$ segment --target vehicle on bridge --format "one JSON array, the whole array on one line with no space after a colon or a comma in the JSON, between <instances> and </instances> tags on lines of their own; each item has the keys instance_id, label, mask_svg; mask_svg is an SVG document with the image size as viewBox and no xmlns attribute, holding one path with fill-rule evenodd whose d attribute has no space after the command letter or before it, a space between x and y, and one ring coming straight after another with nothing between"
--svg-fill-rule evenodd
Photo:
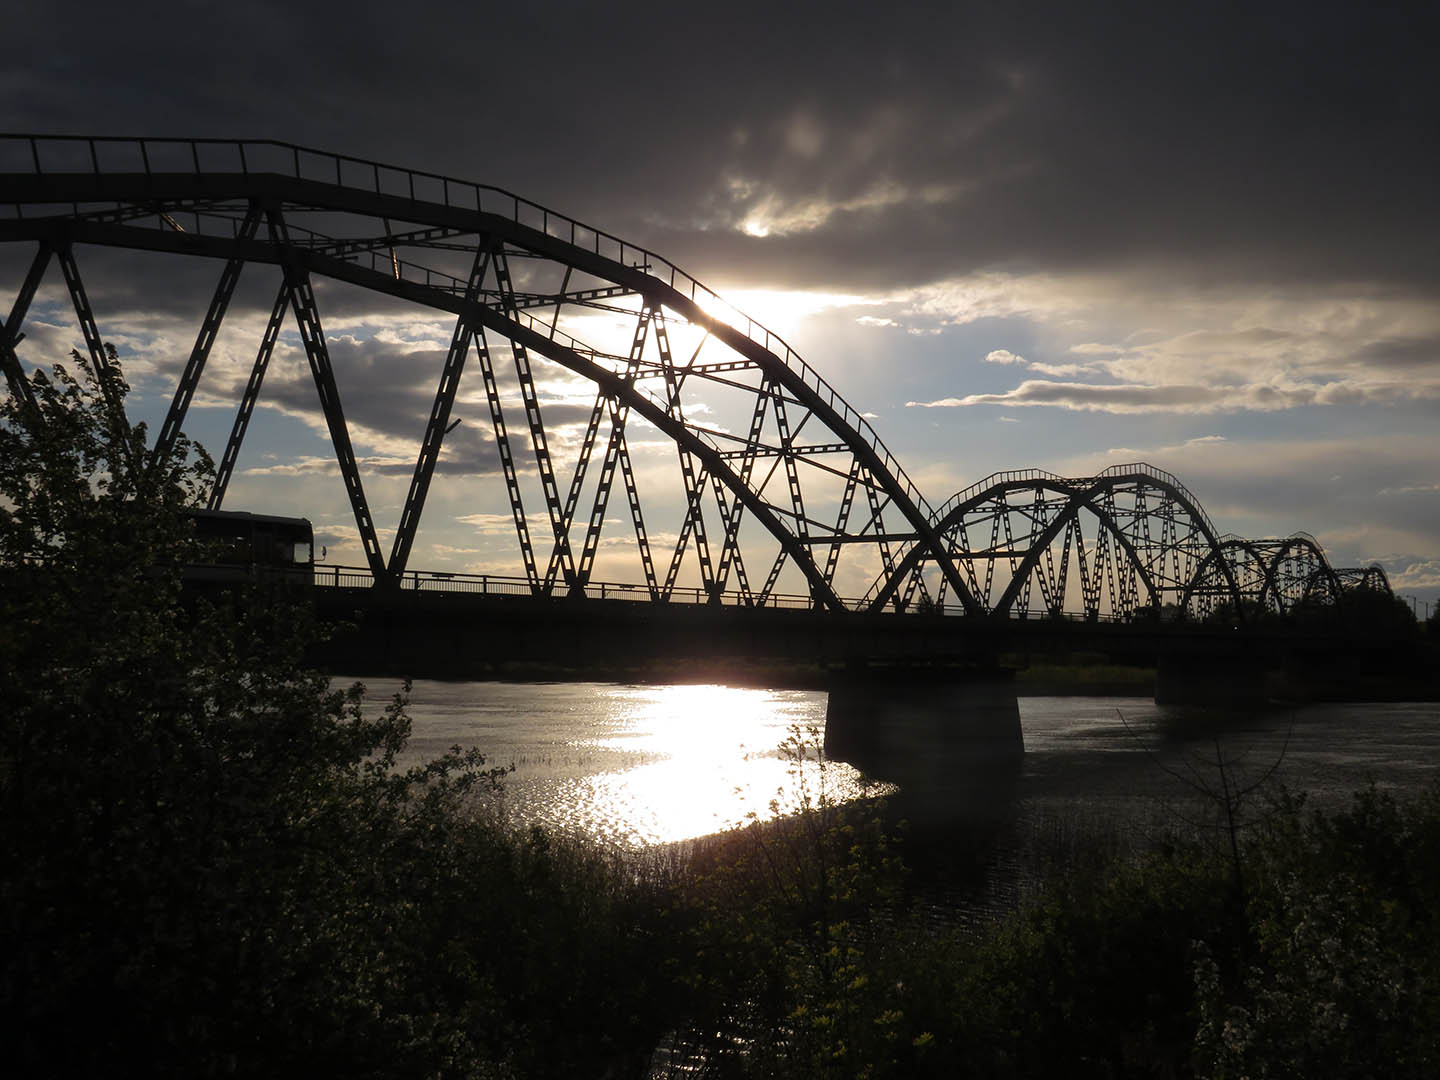
<instances>
[{"instance_id":1,"label":"vehicle on bridge","mask_svg":"<svg viewBox=\"0 0 1440 1080\"><path fill-rule=\"evenodd\" d=\"M197 509L188 512L194 531L195 557L182 566L182 579L188 583L284 582L309 585L313 580L314 560L313 528L309 519L210 509Z\"/></svg>"}]
</instances>

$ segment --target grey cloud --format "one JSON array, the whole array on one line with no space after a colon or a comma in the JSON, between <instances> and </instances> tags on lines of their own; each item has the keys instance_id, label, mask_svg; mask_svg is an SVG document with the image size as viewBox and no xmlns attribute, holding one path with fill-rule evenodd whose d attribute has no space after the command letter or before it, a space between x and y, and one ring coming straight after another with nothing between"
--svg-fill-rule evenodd
<instances>
[{"instance_id":1,"label":"grey cloud","mask_svg":"<svg viewBox=\"0 0 1440 1080\"><path fill-rule=\"evenodd\" d=\"M1433 385L1374 381L1336 382L1321 385L1252 383L1238 386L1103 384L1026 380L1011 391L907 402L907 407L944 408L984 405L1049 406L1074 410L1125 413L1189 412L1204 413L1245 410L1268 412L1314 405L1336 405L1372 402L1392 403L1409 399L1432 399L1440 395L1440 389Z\"/></svg>"},{"instance_id":2,"label":"grey cloud","mask_svg":"<svg viewBox=\"0 0 1440 1080\"><path fill-rule=\"evenodd\" d=\"M1391 280L1413 290L1437 279L1435 182L1433 14L1418 4L1362 9L1347 5L1123 6L1104 18L1084 6L1009 7L828 5L822 17L801 6L737 4L707 10L637 2L622 9L568 2L536 8L481 6L352 4L338 20L327 9L259 2L241 9L198 5L176 20L169 5L95 9L80 21L54 6L25 2L11 20L26 32L0 81L0 121L5 128L271 136L497 183L651 244L697 274L774 283L896 288L987 268L1104 269L1123 263L1152 263L1183 279ZM734 230L759 212L814 221L814 228L756 240Z\"/></svg>"},{"instance_id":3,"label":"grey cloud","mask_svg":"<svg viewBox=\"0 0 1440 1080\"><path fill-rule=\"evenodd\" d=\"M1213 409L1224 399L1225 391L1210 387L1187 386L1100 385L1054 382L1043 380L1026 380L1013 390L996 394L978 394L925 402L907 402L907 407L962 407L979 405L1054 406L1086 411L1137 412Z\"/></svg>"},{"instance_id":4,"label":"grey cloud","mask_svg":"<svg viewBox=\"0 0 1440 1080\"><path fill-rule=\"evenodd\" d=\"M1404 371L1425 367L1434 367L1440 360L1440 340L1430 339L1392 339L1370 343L1357 352L1355 359L1368 366L1397 369Z\"/></svg>"}]
</instances>

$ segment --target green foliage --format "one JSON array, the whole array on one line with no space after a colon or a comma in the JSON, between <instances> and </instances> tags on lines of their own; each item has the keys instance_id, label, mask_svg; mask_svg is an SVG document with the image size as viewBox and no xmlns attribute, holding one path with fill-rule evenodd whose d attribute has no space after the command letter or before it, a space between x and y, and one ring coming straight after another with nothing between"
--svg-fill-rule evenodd
<instances>
[{"instance_id":1,"label":"green foliage","mask_svg":"<svg viewBox=\"0 0 1440 1080\"><path fill-rule=\"evenodd\" d=\"M1321 600L1297 604L1290 616L1291 621L1305 625L1342 628L1348 632L1403 637L1415 634L1419 626L1411 606L1406 600L1379 589L1361 586L1344 590L1333 602Z\"/></svg>"},{"instance_id":2,"label":"green foliage","mask_svg":"<svg viewBox=\"0 0 1440 1080\"><path fill-rule=\"evenodd\" d=\"M1306 816L1301 800L1282 797L1244 842L1244 902L1235 904L1232 854L1223 846L1167 841L1128 863L1058 881L1038 900L974 941L953 940L943 960L917 964L909 978L928 978L939 1017L925 1018L936 1039L937 1055L954 1074L991 1076L1414 1077L1434 1075L1440 1058L1440 955L1434 914L1440 894L1440 795L1435 790L1407 806L1373 790L1361 794L1346 814Z\"/></svg>"},{"instance_id":3,"label":"green foliage","mask_svg":"<svg viewBox=\"0 0 1440 1080\"><path fill-rule=\"evenodd\" d=\"M485 1075L562 1076L647 1053L657 1036L642 926L657 909L614 864L568 853L540 833L520 840L476 812L475 800L505 772L459 749L425 766L399 771L395 758L410 730L402 696L376 716L363 711L360 687L338 691L297 661L313 629L304 611L267 596L258 604L241 595L217 609L181 603L176 565L188 542L184 512L205 494L209 461L182 440L173 459L144 470L144 434L107 410L93 375L78 380L60 368L33 381L38 415L7 399L0 410L0 786L0 999L8 1064L19 1075Z\"/></svg>"},{"instance_id":4,"label":"green foliage","mask_svg":"<svg viewBox=\"0 0 1440 1080\"><path fill-rule=\"evenodd\" d=\"M903 965L903 867L884 826L884 805L877 801L846 805L836 800L819 729L795 727L780 747L791 777L786 799L773 801L769 820L752 819L726 836L689 889L694 963L688 975L692 994L688 1050L701 1059L707 1075L835 1077L908 1075L931 1039L906 1017L909 995L897 973Z\"/></svg>"},{"instance_id":5,"label":"green foliage","mask_svg":"<svg viewBox=\"0 0 1440 1080\"><path fill-rule=\"evenodd\" d=\"M1197 1074L1216 1077L1261 1076L1432 1077L1440 1065L1440 958L1435 911L1440 892L1440 791L1434 789L1407 806L1373 788L1357 795L1350 811L1331 816L1302 814L1302 801L1290 799L1249 853L1261 885L1252 892L1249 911L1254 946L1234 978L1223 978L1210 945L1201 946L1194 969L1200 1014L1195 1046Z\"/></svg>"},{"instance_id":6,"label":"green foliage","mask_svg":"<svg viewBox=\"0 0 1440 1080\"><path fill-rule=\"evenodd\" d=\"M1227 939L1224 864L1181 846L1169 846L1133 864L1120 864L1101 874L1085 874L1056 885L1045 896L961 952L944 993L954 1004L950 1029L941 1032L958 1073L998 1077L1066 1075L1080 1077L1173 1075L1188 1057L1193 1028L1189 1018L1193 997L1191 974L1192 943L1198 939Z\"/></svg>"},{"instance_id":7,"label":"green foliage","mask_svg":"<svg viewBox=\"0 0 1440 1080\"><path fill-rule=\"evenodd\" d=\"M1205 626L1226 627L1242 625L1254 626L1280 622L1282 617L1272 611L1267 607L1254 600L1243 599L1237 604L1229 600L1220 601L1202 620Z\"/></svg>"}]
</instances>

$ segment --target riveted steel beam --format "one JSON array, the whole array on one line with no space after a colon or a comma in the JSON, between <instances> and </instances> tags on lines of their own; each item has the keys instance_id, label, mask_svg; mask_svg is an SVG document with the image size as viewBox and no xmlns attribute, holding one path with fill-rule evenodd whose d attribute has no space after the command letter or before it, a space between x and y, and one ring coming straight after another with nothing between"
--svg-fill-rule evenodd
<instances>
[{"instance_id":1,"label":"riveted steel beam","mask_svg":"<svg viewBox=\"0 0 1440 1080\"><path fill-rule=\"evenodd\" d=\"M57 256L90 357L96 379L107 407L114 436L121 447L124 463L133 476L139 466L129 437L129 425L124 410L122 392L117 375L110 364L106 348L101 338L71 247L68 243L58 247Z\"/></svg>"},{"instance_id":2,"label":"riveted steel beam","mask_svg":"<svg viewBox=\"0 0 1440 1080\"><path fill-rule=\"evenodd\" d=\"M169 457L179 433L245 263L243 259L232 258L227 260L165 418L151 454L152 468L160 466ZM261 208L258 203L252 203L242 223L238 238L246 241L255 237L261 217Z\"/></svg>"},{"instance_id":3,"label":"riveted steel beam","mask_svg":"<svg viewBox=\"0 0 1440 1080\"><path fill-rule=\"evenodd\" d=\"M33 413L38 407L15 350L21 336L21 327L52 255L51 245L43 239L39 244L28 271L12 306L9 318L0 328L0 359L12 394L25 403L25 407Z\"/></svg>"},{"instance_id":4,"label":"riveted steel beam","mask_svg":"<svg viewBox=\"0 0 1440 1080\"><path fill-rule=\"evenodd\" d=\"M285 221L279 210L272 207L267 211L272 237L281 247L287 293L307 357L313 378L369 568L377 582L389 580L361 479L309 274L288 242Z\"/></svg>"},{"instance_id":5,"label":"riveted steel beam","mask_svg":"<svg viewBox=\"0 0 1440 1080\"><path fill-rule=\"evenodd\" d=\"M389 576L397 581L405 571L446 432L473 333L463 315L457 318L443 367L396 533L388 566ZM489 252L483 244L476 251L465 298L467 303L474 303L485 274Z\"/></svg>"}]
</instances>

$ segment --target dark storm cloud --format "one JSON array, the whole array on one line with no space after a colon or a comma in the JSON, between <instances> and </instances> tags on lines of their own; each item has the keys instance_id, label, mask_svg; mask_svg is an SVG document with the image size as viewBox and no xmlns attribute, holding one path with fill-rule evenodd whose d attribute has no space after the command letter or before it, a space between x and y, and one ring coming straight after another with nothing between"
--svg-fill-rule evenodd
<instances>
[{"instance_id":1,"label":"dark storm cloud","mask_svg":"<svg viewBox=\"0 0 1440 1080\"><path fill-rule=\"evenodd\" d=\"M654 247L704 278L875 289L912 285L982 268L1083 270L1141 263L1192 279L1388 281L1408 290L1435 284L1434 17L1419 5L1113 5L1101 12L1087 5L728 5L697 10L671 5L348 5L338 20L322 5L119 5L86 14L28 2L9 21L25 30L0 78L0 126L15 130L269 136L496 183Z\"/></svg>"},{"instance_id":2,"label":"dark storm cloud","mask_svg":"<svg viewBox=\"0 0 1440 1080\"><path fill-rule=\"evenodd\" d=\"M1409 338L1400 339L1390 338L1370 344L1358 352L1355 359L1368 367L1395 369L1400 374L1419 369L1432 367L1440 358L1440 340Z\"/></svg>"}]
</instances>

